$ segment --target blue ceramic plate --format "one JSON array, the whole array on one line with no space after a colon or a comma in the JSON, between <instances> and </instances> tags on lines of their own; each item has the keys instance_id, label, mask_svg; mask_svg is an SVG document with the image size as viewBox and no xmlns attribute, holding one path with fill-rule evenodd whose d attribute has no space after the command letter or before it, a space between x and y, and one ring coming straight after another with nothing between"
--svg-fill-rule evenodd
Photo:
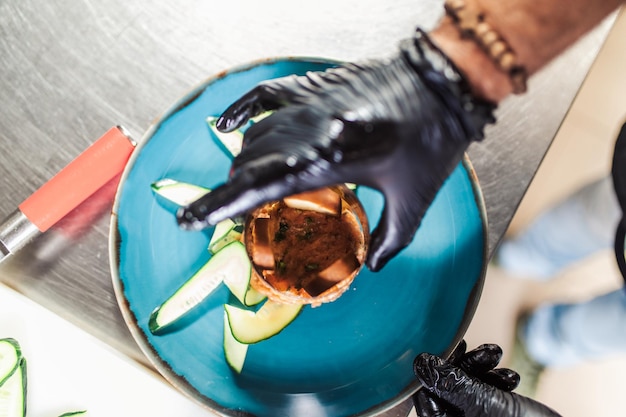
<instances>
[{"instance_id":1,"label":"blue ceramic plate","mask_svg":"<svg viewBox=\"0 0 626 417\"><path fill-rule=\"evenodd\" d=\"M111 230L111 256L114 285L121 310L137 342L158 370L176 387L219 413L231 416L357 416L374 415L403 401L419 387L412 372L412 361L421 351L447 355L462 337L478 302L486 266L486 221L479 189L468 160L459 165L441 190L427 214L412 244L377 274L363 269L350 288L339 300L316 308L306 307L297 319L282 332L269 340L250 346L242 374L234 374L225 361L223 350L223 304L229 301L229 292L221 287L174 330L161 336L152 335L148 328L150 313L168 297L210 257L207 247L212 231L191 232L178 229L173 210L156 201L150 186L156 179L171 178L212 188L226 180L231 160L216 143L206 123L207 117L218 115L233 101L262 80L328 68L333 62L313 59L275 59L252 64L208 80L179 102L149 130L127 166L116 200ZM357 194L366 209L371 225L376 223L382 210L383 198L375 191L360 186Z\"/></svg>"}]
</instances>

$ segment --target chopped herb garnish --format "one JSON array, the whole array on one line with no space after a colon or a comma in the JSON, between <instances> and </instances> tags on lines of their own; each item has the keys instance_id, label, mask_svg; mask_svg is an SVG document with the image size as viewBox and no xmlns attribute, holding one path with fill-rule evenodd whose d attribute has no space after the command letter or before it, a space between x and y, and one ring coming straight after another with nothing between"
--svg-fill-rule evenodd
<instances>
[{"instance_id":1,"label":"chopped herb garnish","mask_svg":"<svg viewBox=\"0 0 626 417\"><path fill-rule=\"evenodd\" d=\"M297 237L301 240L310 240L312 236L312 230L308 229L304 231L305 232L301 234Z\"/></svg>"},{"instance_id":2,"label":"chopped herb garnish","mask_svg":"<svg viewBox=\"0 0 626 417\"><path fill-rule=\"evenodd\" d=\"M277 242L283 241L286 237L286 234L289 229L289 225L285 222L281 221L279 224L279 230L275 233L274 237L274 241Z\"/></svg>"},{"instance_id":3,"label":"chopped herb garnish","mask_svg":"<svg viewBox=\"0 0 626 417\"><path fill-rule=\"evenodd\" d=\"M310 263L305 265L305 270L309 272L317 270L319 268L319 264L317 263Z\"/></svg>"},{"instance_id":4,"label":"chopped herb garnish","mask_svg":"<svg viewBox=\"0 0 626 417\"><path fill-rule=\"evenodd\" d=\"M285 272L286 268L286 264L284 261L280 260L276 261L275 269L278 274L281 274Z\"/></svg>"}]
</instances>

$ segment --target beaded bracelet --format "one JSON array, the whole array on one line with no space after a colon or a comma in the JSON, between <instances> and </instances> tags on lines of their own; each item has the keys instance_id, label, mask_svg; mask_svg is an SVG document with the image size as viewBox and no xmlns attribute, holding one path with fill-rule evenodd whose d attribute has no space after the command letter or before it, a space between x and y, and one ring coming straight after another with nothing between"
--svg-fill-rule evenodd
<instances>
[{"instance_id":1,"label":"beaded bracelet","mask_svg":"<svg viewBox=\"0 0 626 417\"><path fill-rule=\"evenodd\" d=\"M498 67L501 70L507 74L512 84L514 94L521 94L527 91L527 73L524 67L517 62L517 57L508 44L484 19L485 15L481 13L477 13L469 9L464 0L446 0L444 5L446 13L456 25L459 30L462 37L472 39L484 50Z\"/></svg>"}]
</instances>

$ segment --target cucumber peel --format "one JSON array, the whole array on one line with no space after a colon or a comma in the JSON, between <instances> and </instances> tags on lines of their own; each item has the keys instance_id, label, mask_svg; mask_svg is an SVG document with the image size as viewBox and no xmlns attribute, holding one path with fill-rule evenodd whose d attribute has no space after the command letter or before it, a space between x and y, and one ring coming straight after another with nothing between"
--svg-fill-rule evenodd
<instances>
[{"instance_id":1,"label":"cucumber peel","mask_svg":"<svg viewBox=\"0 0 626 417\"><path fill-rule=\"evenodd\" d=\"M12 338L0 339L0 417L25 417L27 409L27 365L26 358L23 357L21 348L18 342ZM63 413L60 417L81 416L86 414L86 410Z\"/></svg>"},{"instance_id":2,"label":"cucumber peel","mask_svg":"<svg viewBox=\"0 0 626 417\"><path fill-rule=\"evenodd\" d=\"M268 299L258 311L252 311L227 304L224 306L228 319L229 326L233 336L238 342L246 344L253 344L267 339L278 334L296 318L302 309L302 305L298 304L287 304L275 302Z\"/></svg>"},{"instance_id":3,"label":"cucumber peel","mask_svg":"<svg viewBox=\"0 0 626 417\"><path fill-rule=\"evenodd\" d=\"M18 367L22 354L19 344L15 339L10 338L0 339L0 387L13 374Z\"/></svg>"},{"instance_id":4,"label":"cucumber peel","mask_svg":"<svg viewBox=\"0 0 626 417\"><path fill-rule=\"evenodd\" d=\"M154 193L170 202L180 206L186 206L195 201L199 198L208 193L210 189L197 185L168 178L164 178L151 184L151 188Z\"/></svg>"},{"instance_id":5,"label":"cucumber peel","mask_svg":"<svg viewBox=\"0 0 626 417\"><path fill-rule=\"evenodd\" d=\"M225 247L210 258L205 265L196 272L163 303L151 313L149 321L149 329L154 334L161 332L191 311L218 288L226 276L248 276L251 272L251 266L247 258L242 262L239 246L232 246L237 242L233 242Z\"/></svg>"},{"instance_id":6,"label":"cucumber peel","mask_svg":"<svg viewBox=\"0 0 626 417\"><path fill-rule=\"evenodd\" d=\"M212 236L208 246L209 253L215 254L229 244L241 238L243 230L243 225L230 219L225 219L216 225Z\"/></svg>"},{"instance_id":7,"label":"cucumber peel","mask_svg":"<svg viewBox=\"0 0 626 417\"><path fill-rule=\"evenodd\" d=\"M249 344L241 343L233 337L228 319L228 316L225 311L224 316L224 338L223 345L225 358L229 366L237 373L241 373L247 354Z\"/></svg>"},{"instance_id":8,"label":"cucumber peel","mask_svg":"<svg viewBox=\"0 0 626 417\"><path fill-rule=\"evenodd\" d=\"M227 133L221 132L215 127L218 119L217 117L208 117L206 121L209 127L211 133L219 147L228 154L233 157L237 156L241 151L243 139L243 133L240 129Z\"/></svg>"},{"instance_id":9,"label":"cucumber peel","mask_svg":"<svg viewBox=\"0 0 626 417\"><path fill-rule=\"evenodd\" d=\"M240 241L233 241L217 254L220 254L229 247L230 252L229 256L231 256L235 262L239 262L242 266L242 272L236 274L230 273L224 275L224 283L235 297L245 306L252 306L257 304L264 300L266 297L250 286L250 282L252 275L252 266L248 257L244 244ZM244 264L245 266L245 274L244 271Z\"/></svg>"},{"instance_id":10,"label":"cucumber peel","mask_svg":"<svg viewBox=\"0 0 626 417\"><path fill-rule=\"evenodd\" d=\"M0 386L0 417L24 417L26 414L26 395L27 391L26 376L26 361L24 357L20 356L17 366L7 379Z\"/></svg>"},{"instance_id":11,"label":"cucumber peel","mask_svg":"<svg viewBox=\"0 0 626 417\"><path fill-rule=\"evenodd\" d=\"M245 128L250 125L258 122L271 114L273 112L269 111L251 118L247 124L243 127L227 133L219 131L216 126L218 118L219 117L211 116L206 119L211 134L220 148L232 157L236 157L241 152Z\"/></svg>"}]
</instances>

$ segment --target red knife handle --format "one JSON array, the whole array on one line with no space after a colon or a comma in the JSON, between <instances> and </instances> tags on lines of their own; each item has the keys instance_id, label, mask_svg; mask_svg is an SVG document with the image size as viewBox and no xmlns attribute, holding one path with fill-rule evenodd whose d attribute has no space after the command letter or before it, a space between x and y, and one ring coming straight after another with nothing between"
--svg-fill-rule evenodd
<instances>
[{"instance_id":1,"label":"red knife handle","mask_svg":"<svg viewBox=\"0 0 626 417\"><path fill-rule=\"evenodd\" d=\"M120 127L114 127L108 131L81 154L19 205L20 211L43 233L113 178L123 170L134 148L135 144Z\"/></svg>"}]
</instances>

